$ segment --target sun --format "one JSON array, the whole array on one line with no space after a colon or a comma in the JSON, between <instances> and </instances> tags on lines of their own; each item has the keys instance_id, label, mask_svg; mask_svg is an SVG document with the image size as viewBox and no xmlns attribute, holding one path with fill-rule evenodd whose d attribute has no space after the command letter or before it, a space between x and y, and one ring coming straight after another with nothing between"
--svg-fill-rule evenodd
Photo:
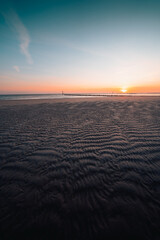
<instances>
[{"instance_id":1,"label":"sun","mask_svg":"<svg viewBox=\"0 0 160 240\"><path fill-rule=\"evenodd\" d=\"M121 90L122 93L126 93L127 91L127 89L123 87Z\"/></svg>"}]
</instances>

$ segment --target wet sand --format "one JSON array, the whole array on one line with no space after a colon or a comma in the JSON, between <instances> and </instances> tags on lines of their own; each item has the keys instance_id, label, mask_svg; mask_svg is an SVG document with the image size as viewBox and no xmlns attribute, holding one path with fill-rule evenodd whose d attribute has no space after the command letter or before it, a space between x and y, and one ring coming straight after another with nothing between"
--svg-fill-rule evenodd
<instances>
[{"instance_id":1,"label":"wet sand","mask_svg":"<svg viewBox=\"0 0 160 240\"><path fill-rule=\"evenodd\" d=\"M0 101L0 239L52 239L57 240L61 239L70 240L127 239L125 240L137 239L156 240L160 239L160 97L100 97L99 98L46 100L4 101Z\"/></svg>"}]
</instances>

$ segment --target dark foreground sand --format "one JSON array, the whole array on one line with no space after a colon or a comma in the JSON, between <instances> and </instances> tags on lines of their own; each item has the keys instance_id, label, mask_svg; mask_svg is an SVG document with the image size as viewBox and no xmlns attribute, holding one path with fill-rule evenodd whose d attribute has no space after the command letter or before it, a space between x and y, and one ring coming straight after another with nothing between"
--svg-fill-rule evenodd
<instances>
[{"instance_id":1,"label":"dark foreground sand","mask_svg":"<svg viewBox=\"0 0 160 240\"><path fill-rule=\"evenodd\" d=\"M54 100L0 101L0 239L35 239L72 240L124 239L128 240L135 239L160 240L160 98L110 97L106 98Z\"/></svg>"}]
</instances>

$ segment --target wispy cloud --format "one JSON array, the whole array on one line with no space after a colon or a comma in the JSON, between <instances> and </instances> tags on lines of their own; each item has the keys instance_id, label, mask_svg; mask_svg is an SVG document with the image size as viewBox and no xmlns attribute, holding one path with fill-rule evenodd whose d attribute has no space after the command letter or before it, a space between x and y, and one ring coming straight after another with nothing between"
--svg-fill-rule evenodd
<instances>
[{"instance_id":1,"label":"wispy cloud","mask_svg":"<svg viewBox=\"0 0 160 240\"><path fill-rule=\"evenodd\" d=\"M33 63L33 61L28 49L30 42L30 37L28 32L26 28L15 11L12 9L9 10L2 13L5 19L5 20L9 26L10 27L11 27L13 31L15 31L18 35L18 36L20 43L20 49L22 53L23 54L24 54L26 58L28 63L31 64Z\"/></svg>"},{"instance_id":2,"label":"wispy cloud","mask_svg":"<svg viewBox=\"0 0 160 240\"><path fill-rule=\"evenodd\" d=\"M18 72L20 72L20 70L19 66L16 66L16 65L12 67Z\"/></svg>"}]
</instances>

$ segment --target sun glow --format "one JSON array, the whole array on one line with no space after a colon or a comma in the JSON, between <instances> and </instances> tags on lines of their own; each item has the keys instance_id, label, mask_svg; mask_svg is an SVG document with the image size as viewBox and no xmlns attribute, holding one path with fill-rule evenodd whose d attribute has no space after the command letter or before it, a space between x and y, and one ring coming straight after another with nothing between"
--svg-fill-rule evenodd
<instances>
[{"instance_id":1,"label":"sun glow","mask_svg":"<svg viewBox=\"0 0 160 240\"><path fill-rule=\"evenodd\" d=\"M126 93L127 91L127 89L126 88L122 88L121 91L122 93Z\"/></svg>"}]
</instances>

